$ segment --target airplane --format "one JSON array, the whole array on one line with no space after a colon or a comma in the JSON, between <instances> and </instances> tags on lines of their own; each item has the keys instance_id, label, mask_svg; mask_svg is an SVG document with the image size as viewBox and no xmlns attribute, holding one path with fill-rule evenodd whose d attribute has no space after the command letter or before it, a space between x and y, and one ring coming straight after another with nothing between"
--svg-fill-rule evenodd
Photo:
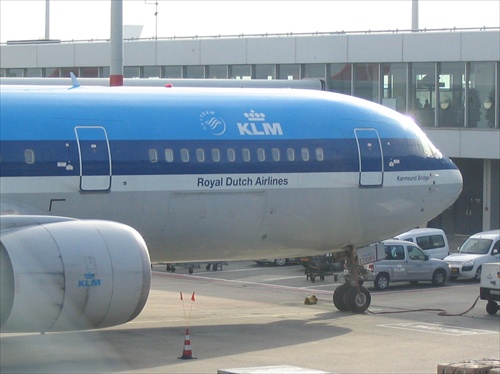
<instances>
[{"instance_id":1,"label":"airplane","mask_svg":"<svg viewBox=\"0 0 500 374\"><path fill-rule=\"evenodd\" d=\"M121 324L136 318L146 304L151 280L151 263L294 257L342 251L352 258L350 270L356 273L356 248L379 241L425 223L449 207L462 191L462 176L454 163L439 152L413 120L388 108L359 98L319 90L232 88L132 87L88 87L74 86L0 86L1 286L1 332L41 332L95 329ZM354 280L336 288L333 300L338 309L364 312L370 304L370 294L356 275Z\"/></svg>"}]
</instances>

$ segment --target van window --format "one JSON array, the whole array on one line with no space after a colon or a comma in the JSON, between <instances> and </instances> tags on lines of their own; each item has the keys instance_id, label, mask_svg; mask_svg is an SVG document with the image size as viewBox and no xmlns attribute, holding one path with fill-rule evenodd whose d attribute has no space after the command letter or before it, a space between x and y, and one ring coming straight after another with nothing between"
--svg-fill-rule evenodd
<instances>
[{"instance_id":1,"label":"van window","mask_svg":"<svg viewBox=\"0 0 500 374\"><path fill-rule=\"evenodd\" d=\"M419 247L425 250L429 249L440 248L444 247L445 246L444 239L441 235L431 235L429 236L417 237L416 241Z\"/></svg>"},{"instance_id":2,"label":"van window","mask_svg":"<svg viewBox=\"0 0 500 374\"><path fill-rule=\"evenodd\" d=\"M408 251L408 254L410 259L415 260L425 261L425 255L419 248L411 246L409 246L407 247Z\"/></svg>"},{"instance_id":3,"label":"van window","mask_svg":"<svg viewBox=\"0 0 500 374\"><path fill-rule=\"evenodd\" d=\"M405 248L401 245L393 245L389 246L384 247L387 261L388 260L400 260L405 258L404 249Z\"/></svg>"}]
</instances>

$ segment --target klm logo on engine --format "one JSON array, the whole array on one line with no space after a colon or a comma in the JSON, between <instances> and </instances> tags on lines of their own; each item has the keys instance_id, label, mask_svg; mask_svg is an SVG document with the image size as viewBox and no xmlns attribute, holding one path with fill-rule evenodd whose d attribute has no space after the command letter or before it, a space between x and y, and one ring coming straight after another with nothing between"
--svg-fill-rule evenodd
<instances>
[{"instance_id":1,"label":"klm logo on engine","mask_svg":"<svg viewBox=\"0 0 500 374\"><path fill-rule=\"evenodd\" d=\"M86 271L83 275L85 279L78 280L78 288L85 287L83 288L93 287L97 287L101 286L101 279L97 279L96 276L97 267L95 258L91 256L85 258L85 263Z\"/></svg>"},{"instance_id":2,"label":"klm logo on engine","mask_svg":"<svg viewBox=\"0 0 500 374\"><path fill-rule=\"evenodd\" d=\"M237 123L239 134L243 136L249 135L252 136L278 136L283 135L283 131L280 123L272 123L266 122L266 115L263 113L258 113L252 110L248 113L244 113L244 116L247 118L248 122L241 123Z\"/></svg>"}]
</instances>

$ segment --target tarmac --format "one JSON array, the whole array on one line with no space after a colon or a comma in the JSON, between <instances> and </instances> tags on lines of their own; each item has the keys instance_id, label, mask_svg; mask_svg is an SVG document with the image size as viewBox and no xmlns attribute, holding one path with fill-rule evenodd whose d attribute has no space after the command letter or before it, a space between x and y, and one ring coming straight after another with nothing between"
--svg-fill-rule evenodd
<instances>
[{"instance_id":1,"label":"tarmac","mask_svg":"<svg viewBox=\"0 0 500 374\"><path fill-rule=\"evenodd\" d=\"M500 360L500 314L488 315L485 310L485 301L480 300L467 312L479 295L479 284L471 281L453 282L438 288L420 282L416 287L408 284L395 285L386 291L376 291L369 286L373 300L368 312L357 314L337 311L332 305L332 291L339 285L329 276L322 282L307 281L300 266L275 267L259 267L250 262L231 263L221 271L207 271L196 269L194 274L188 274L186 269L178 268L176 273L168 273L155 265L151 294L143 312L132 322L111 328L80 332L33 334L0 334L0 373L86 373L119 372L142 373L227 373L255 374L288 373L436 373L438 365L461 362L465 360ZM306 305L305 298L314 294L318 300L316 304ZM447 316L438 315L444 311Z\"/></svg>"}]
</instances>

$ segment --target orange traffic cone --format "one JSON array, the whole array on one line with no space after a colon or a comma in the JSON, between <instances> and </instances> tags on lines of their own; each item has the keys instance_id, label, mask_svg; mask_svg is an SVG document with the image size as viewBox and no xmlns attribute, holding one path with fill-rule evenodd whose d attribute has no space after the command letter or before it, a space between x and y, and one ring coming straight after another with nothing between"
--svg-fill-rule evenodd
<instances>
[{"instance_id":1,"label":"orange traffic cone","mask_svg":"<svg viewBox=\"0 0 500 374\"><path fill-rule=\"evenodd\" d=\"M177 358L182 359L194 359L196 358L192 356L192 353L190 341L189 332L188 328L186 328L185 337L184 347L182 356Z\"/></svg>"}]
</instances>

